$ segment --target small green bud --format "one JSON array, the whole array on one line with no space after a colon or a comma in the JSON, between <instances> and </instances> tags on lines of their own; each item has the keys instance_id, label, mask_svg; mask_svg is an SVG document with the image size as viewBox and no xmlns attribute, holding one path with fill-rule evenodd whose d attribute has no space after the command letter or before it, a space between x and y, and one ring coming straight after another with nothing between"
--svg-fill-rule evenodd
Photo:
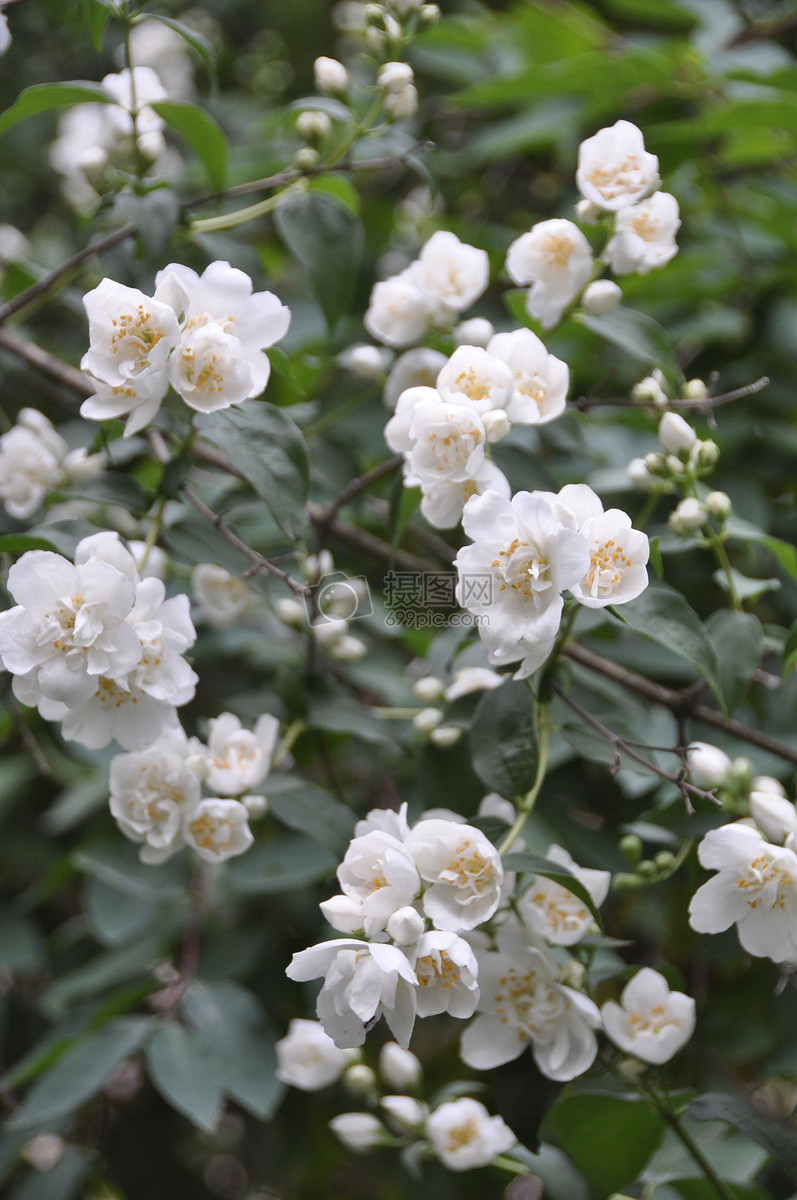
<instances>
[{"instance_id":1,"label":"small green bud","mask_svg":"<svg viewBox=\"0 0 797 1200\"><path fill-rule=\"evenodd\" d=\"M612 885L614 890L619 891L630 891L635 889L642 885L642 879L637 875L626 873L617 873L613 876Z\"/></svg>"},{"instance_id":2,"label":"small green bud","mask_svg":"<svg viewBox=\"0 0 797 1200\"><path fill-rule=\"evenodd\" d=\"M675 856L670 850L661 850L654 857L654 863L659 870L668 870L675 864Z\"/></svg>"},{"instance_id":3,"label":"small green bud","mask_svg":"<svg viewBox=\"0 0 797 1200\"><path fill-rule=\"evenodd\" d=\"M619 843L619 849L624 856L632 865L636 865L641 859L643 846L641 839L636 834L628 834L623 836Z\"/></svg>"},{"instance_id":4,"label":"small green bud","mask_svg":"<svg viewBox=\"0 0 797 1200\"><path fill-rule=\"evenodd\" d=\"M637 865L637 874L643 878L651 878L657 874L658 870L656 864L651 859L642 859Z\"/></svg>"}]
</instances>

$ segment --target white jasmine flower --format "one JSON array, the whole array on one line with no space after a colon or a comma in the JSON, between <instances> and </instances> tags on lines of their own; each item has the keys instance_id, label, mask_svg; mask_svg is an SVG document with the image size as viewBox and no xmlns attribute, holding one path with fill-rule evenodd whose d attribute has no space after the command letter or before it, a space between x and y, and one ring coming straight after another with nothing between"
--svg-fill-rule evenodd
<instances>
[{"instance_id":1,"label":"white jasmine flower","mask_svg":"<svg viewBox=\"0 0 797 1200\"><path fill-rule=\"evenodd\" d=\"M793 850L797 844L797 808L784 794L768 790L757 790L753 789L749 798L751 815L758 828L769 841L777 845L786 845Z\"/></svg>"},{"instance_id":2,"label":"white jasmine flower","mask_svg":"<svg viewBox=\"0 0 797 1200\"><path fill-rule=\"evenodd\" d=\"M508 366L497 357L489 353L484 348L463 345L457 349L439 373L436 383L437 389L444 401L462 402L466 397L481 415L492 409L506 409L511 399L513 388L513 376Z\"/></svg>"},{"instance_id":3,"label":"white jasmine flower","mask_svg":"<svg viewBox=\"0 0 797 1200\"><path fill-rule=\"evenodd\" d=\"M669 454L677 456L689 453L695 445L697 438L695 431L682 416L676 413L669 411L662 416L657 433L658 439L663 449Z\"/></svg>"},{"instance_id":4,"label":"white jasmine flower","mask_svg":"<svg viewBox=\"0 0 797 1200\"><path fill-rule=\"evenodd\" d=\"M287 1035L276 1042L275 1049L277 1060L276 1077L284 1083L308 1092L322 1089L337 1081L351 1061L351 1052L339 1049L324 1031L320 1023L312 1020L294 1019L290 1022Z\"/></svg>"},{"instance_id":5,"label":"white jasmine flower","mask_svg":"<svg viewBox=\"0 0 797 1200\"><path fill-rule=\"evenodd\" d=\"M755 828L739 821L711 831L704 837L698 849L698 857L703 867L719 872L695 893L689 906L689 922L698 933L720 933L735 923L740 943L747 952L755 956L768 957L777 962L797 962L797 855L789 848L770 845Z\"/></svg>"},{"instance_id":6,"label":"white jasmine flower","mask_svg":"<svg viewBox=\"0 0 797 1200\"><path fill-rule=\"evenodd\" d=\"M422 402L414 405L408 435L411 445L405 461L405 478L408 487L425 481L434 483L442 479L455 483L465 483L476 475L484 460L485 430L481 418L470 404L438 400L430 403Z\"/></svg>"},{"instance_id":7,"label":"white jasmine flower","mask_svg":"<svg viewBox=\"0 0 797 1200\"><path fill-rule=\"evenodd\" d=\"M426 1132L434 1150L442 1163L452 1171L463 1171L487 1165L514 1145L517 1138L500 1116L490 1116L487 1109L477 1100L467 1097L461 1097L439 1105L426 1120Z\"/></svg>"},{"instance_id":8,"label":"white jasmine flower","mask_svg":"<svg viewBox=\"0 0 797 1200\"><path fill-rule=\"evenodd\" d=\"M360 837L374 830L380 830L389 834L401 841L406 842L410 832L410 828L407 819L407 803L403 802L398 811L387 809L371 809L366 817L355 824L355 836Z\"/></svg>"},{"instance_id":9,"label":"white jasmine flower","mask_svg":"<svg viewBox=\"0 0 797 1200\"><path fill-rule=\"evenodd\" d=\"M342 1144L351 1151L363 1153L387 1141L388 1137L386 1129L378 1119L371 1114L363 1112L341 1113L330 1120L329 1128Z\"/></svg>"},{"instance_id":10,"label":"white jasmine flower","mask_svg":"<svg viewBox=\"0 0 797 1200\"><path fill-rule=\"evenodd\" d=\"M705 525L707 518L707 513L703 505L697 498L687 497L680 501L668 517L668 524L677 535L686 535L695 531Z\"/></svg>"},{"instance_id":11,"label":"white jasmine flower","mask_svg":"<svg viewBox=\"0 0 797 1200\"><path fill-rule=\"evenodd\" d=\"M420 889L420 879L412 854L402 841L383 831L373 831L361 837L355 837L350 844L343 861L336 872L344 895L361 903L365 936L372 937L384 930L390 917L399 909L411 904Z\"/></svg>"},{"instance_id":12,"label":"white jasmine flower","mask_svg":"<svg viewBox=\"0 0 797 1200\"><path fill-rule=\"evenodd\" d=\"M452 932L473 929L491 917L498 907L503 879L503 865L496 849L483 833L473 827L438 819L430 819L417 822L407 840L407 845L427 886L423 896L423 909L436 928Z\"/></svg>"},{"instance_id":13,"label":"white jasmine flower","mask_svg":"<svg viewBox=\"0 0 797 1200\"><path fill-rule=\"evenodd\" d=\"M565 411L567 393L569 386L569 369L565 363L548 352L542 342L530 329L521 329L510 332L496 334L488 343L488 353L505 362L513 377L511 398L506 407L509 420L519 424L545 424L555 419Z\"/></svg>"},{"instance_id":14,"label":"white jasmine flower","mask_svg":"<svg viewBox=\"0 0 797 1200\"><path fill-rule=\"evenodd\" d=\"M68 446L44 415L31 409L22 409L15 425L0 437L0 498L9 515L19 520L25 520L38 510L46 497L57 485L63 474L63 463L68 454ZM30 414L35 414L35 418L30 421Z\"/></svg>"},{"instance_id":15,"label":"white jasmine flower","mask_svg":"<svg viewBox=\"0 0 797 1200\"><path fill-rule=\"evenodd\" d=\"M208 323L184 336L178 351L172 357L169 367L169 382L191 408L201 412L213 412L241 402L260 391L253 383L252 372L237 338L224 332L221 326L214 323Z\"/></svg>"},{"instance_id":16,"label":"white jasmine flower","mask_svg":"<svg viewBox=\"0 0 797 1200\"><path fill-rule=\"evenodd\" d=\"M590 568L589 544L583 536L555 519L546 500L533 493L519 492L509 501L494 491L468 500L463 513L463 528L475 543L460 550L455 561L459 575L456 598L463 607L487 618L479 626L480 635L496 661L508 662L522 658L538 646L550 643L557 633L563 604L562 592L577 585Z\"/></svg>"},{"instance_id":17,"label":"white jasmine flower","mask_svg":"<svg viewBox=\"0 0 797 1200\"><path fill-rule=\"evenodd\" d=\"M458 312L468 309L487 288L489 281L489 260L485 251L462 242L452 232L439 230L430 237L421 250L418 260L410 269L412 280L424 294Z\"/></svg>"},{"instance_id":18,"label":"white jasmine flower","mask_svg":"<svg viewBox=\"0 0 797 1200\"><path fill-rule=\"evenodd\" d=\"M582 580L570 589L580 604L590 608L598 608L628 602L640 594L648 585L646 565L649 558L649 542L646 533L632 528L631 519L623 510L612 509L590 518L578 530L589 544L590 566Z\"/></svg>"},{"instance_id":19,"label":"white jasmine flower","mask_svg":"<svg viewBox=\"0 0 797 1200\"><path fill-rule=\"evenodd\" d=\"M555 218L537 224L528 232L513 242L507 251L506 268L511 280L520 285L531 285L526 301L526 308L530 316L539 319L544 329L552 328L559 322L565 309L581 292L590 279L593 267L592 252L586 237L571 221Z\"/></svg>"},{"instance_id":20,"label":"white jasmine flower","mask_svg":"<svg viewBox=\"0 0 797 1200\"><path fill-rule=\"evenodd\" d=\"M202 620L219 629L233 624L246 610L254 599L253 593L244 580L233 575L224 568L214 563L199 563L192 569L191 580L193 598Z\"/></svg>"},{"instance_id":21,"label":"white jasmine flower","mask_svg":"<svg viewBox=\"0 0 797 1200\"><path fill-rule=\"evenodd\" d=\"M728 755L719 748L704 742L695 741L688 745L686 755L686 764L689 777L694 784L705 789L710 789L721 785L732 772L732 762Z\"/></svg>"},{"instance_id":22,"label":"white jasmine flower","mask_svg":"<svg viewBox=\"0 0 797 1200\"><path fill-rule=\"evenodd\" d=\"M183 593L166 599L164 582L154 577L149 577L136 583L136 600L128 619L141 641L141 654L129 681L155 699L181 706L193 698L198 677L181 655L195 643L196 632L190 618L188 597Z\"/></svg>"},{"instance_id":23,"label":"white jasmine flower","mask_svg":"<svg viewBox=\"0 0 797 1200\"><path fill-rule=\"evenodd\" d=\"M30 689L28 676L15 677L14 693L23 704L36 704L41 715L46 720L61 723L61 735L66 740L75 740L91 749L100 749L115 739L124 750L140 750L151 744L167 729L177 727L178 721L174 704L156 699L131 683L124 686L112 678L100 675L95 681L95 691L84 703L70 706L43 696L36 702L34 689Z\"/></svg>"},{"instance_id":24,"label":"white jasmine flower","mask_svg":"<svg viewBox=\"0 0 797 1200\"><path fill-rule=\"evenodd\" d=\"M166 731L158 740L141 752L117 754L110 763L110 810L123 834L134 842L141 843L140 858L142 862L156 865L165 861L184 846L183 830L185 818L194 812L200 800L200 783L187 761L189 745L182 730Z\"/></svg>"},{"instance_id":25,"label":"white jasmine flower","mask_svg":"<svg viewBox=\"0 0 797 1200\"><path fill-rule=\"evenodd\" d=\"M577 943L588 931L593 921L591 912L581 899L566 887L541 875L535 875L518 900L518 911L525 925L535 934L551 944L568 946ZM580 867L562 847L552 843L544 854L545 858L566 868L585 888L596 906L602 904L608 893L611 880L611 872Z\"/></svg>"},{"instance_id":26,"label":"white jasmine flower","mask_svg":"<svg viewBox=\"0 0 797 1200\"><path fill-rule=\"evenodd\" d=\"M619 1003L608 1001L601 1006L601 1015L605 1031L618 1048L645 1062L658 1065L669 1061L689 1040L695 1028L695 1000L683 993L670 990L665 978L657 971L643 966L624 988Z\"/></svg>"},{"instance_id":27,"label":"white jasmine flower","mask_svg":"<svg viewBox=\"0 0 797 1200\"><path fill-rule=\"evenodd\" d=\"M500 470L489 459L484 459L473 475L459 482L447 478L434 481L425 478L421 480L422 495L420 509L425 520L436 528L447 529L455 527L460 521L464 507L471 496L480 495L489 490L509 500L511 493L509 482Z\"/></svg>"},{"instance_id":28,"label":"white jasmine flower","mask_svg":"<svg viewBox=\"0 0 797 1200\"><path fill-rule=\"evenodd\" d=\"M186 843L192 847L200 857L209 862L220 862L245 852L254 840L248 824L248 812L245 806L237 800L213 797L202 800L190 816L186 819L184 836Z\"/></svg>"},{"instance_id":29,"label":"white jasmine flower","mask_svg":"<svg viewBox=\"0 0 797 1200\"><path fill-rule=\"evenodd\" d=\"M290 979L302 982L324 975L325 981L317 1001L317 1012L325 1030L339 1048L363 1045L367 1031L383 1015L398 1044L404 1047L408 1045L415 1019L417 978L407 957L403 951L394 946L343 939L335 939L317 945L294 955L286 972Z\"/></svg>"},{"instance_id":30,"label":"white jasmine flower","mask_svg":"<svg viewBox=\"0 0 797 1200\"><path fill-rule=\"evenodd\" d=\"M456 669L453 681L446 689L444 694L447 701L451 702L473 692L498 688L504 681L504 677L498 673L488 668L478 667L467 667Z\"/></svg>"},{"instance_id":31,"label":"white jasmine flower","mask_svg":"<svg viewBox=\"0 0 797 1200\"><path fill-rule=\"evenodd\" d=\"M495 331L491 322L485 318L473 317L461 322L452 331L452 336L456 346L468 345L468 346L486 348Z\"/></svg>"},{"instance_id":32,"label":"white jasmine flower","mask_svg":"<svg viewBox=\"0 0 797 1200\"><path fill-rule=\"evenodd\" d=\"M582 142L579 149L576 183L581 195L601 209L615 212L633 204L654 190L659 183L658 158L645 150L642 132L630 122L621 119L612 126L602 129L592 137Z\"/></svg>"},{"instance_id":33,"label":"white jasmine flower","mask_svg":"<svg viewBox=\"0 0 797 1200\"><path fill-rule=\"evenodd\" d=\"M108 106L108 120L111 127L120 137L132 137L135 131L140 143L147 135L160 134L164 126L164 120L149 106L155 102L168 100L169 96L155 70L148 66L139 66L132 69L125 68L118 73L106 75L102 81L102 87L116 99L116 105ZM135 123L132 114L135 109Z\"/></svg>"},{"instance_id":34,"label":"white jasmine flower","mask_svg":"<svg viewBox=\"0 0 797 1200\"><path fill-rule=\"evenodd\" d=\"M389 408L394 409L401 394L409 389L422 386L433 386L440 372L448 360L441 352L425 347L418 347L407 351L396 359L388 375L383 394L384 402Z\"/></svg>"},{"instance_id":35,"label":"white jasmine flower","mask_svg":"<svg viewBox=\"0 0 797 1200\"><path fill-rule=\"evenodd\" d=\"M614 234L607 244L602 256L613 272L620 275L632 273L644 274L669 262L679 252L675 238L680 225L678 202L673 195L662 192L657 192L648 199L617 212L614 224Z\"/></svg>"},{"instance_id":36,"label":"white jasmine flower","mask_svg":"<svg viewBox=\"0 0 797 1200\"><path fill-rule=\"evenodd\" d=\"M592 281L583 292L582 302L586 310L593 315L602 315L615 310L622 301L622 290L615 282L604 279Z\"/></svg>"},{"instance_id":37,"label":"white jasmine flower","mask_svg":"<svg viewBox=\"0 0 797 1200\"><path fill-rule=\"evenodd\" d=\"M421 1063L413 1053L394 1042L388 1041L380 1048L378 1063L379 1074L387 1086L405 1092L418 1086L422 1078L423 1074Z\"/></svg>"},{"instance_id":38,"label":"white jasmine flower","mask_svg":"<svg viewBox=\"0 0 797 1200\"><path fill-rule=\"evenodd\" d=\"M314 77L315 85L318 91L331 94L348 92L350 84L350 76L344 65L339 61L329 57L322 56L317 58L314 63Z\"/></svg>"},{"instance_id":39,"label":"white jasmine flower","mask_svg":"<svg viewBox=\"0 0 797 1200\"><path fill-rule=\"evenodd\" d=\"M429 329L434 311L432 301L417 285L408 268L399 275L377 282L372 289L368 308L363 319L364 326L371 336L390 347L399 348L410 346L420 341Z\"/></svg>"},{"instance_id":40,"label":"white jasmine flower","mask_svg":"<svg viewBox=\"0 0 797 1200\"><path fill-rule=\"evenodd\" d=\"M473 1014L479 997L478 964L473 950L466 941L452 932L434 930L423 934L415 947L414 967L418 979L417 1012L420 1017L435 1015L445 1012L456 1018L467 1018Z\"/></svg>"},{"instance_id":41,"label":"white jasmine flower","mask_svg":"<svg viewBox=\"0 0 797 1200\"><path fill-rule=\"evenodd\" d=\"M559 983L556 964L544 949L527 945L514 927L504 926L498 936L498 951L477 951L481 995L477 1008L480 1014L464 1032L461 1041L461 1057L467 1065L479 1070L486 1070L516 1059L529 1045L539 1070L549 1078L561 1081L574 1079L590 1067L597 1052L596 1030L600 1025L600 1015L594 1003L581 993Z\"/></svg>"},{"instance_id":42,"label":"white jasmine flower","mask_svg":"<svg viewBox=\"0 0 797 1200\"><path fill-rule=\"evenodd\" d=\"M252 732L243 728L240 719L231 713L225 713L208 721L207 752L207 787L219 796L238 796L255 788L268 776L279 734L279 720L270 714L260 715Z\"/></svg>"}]
</instances>

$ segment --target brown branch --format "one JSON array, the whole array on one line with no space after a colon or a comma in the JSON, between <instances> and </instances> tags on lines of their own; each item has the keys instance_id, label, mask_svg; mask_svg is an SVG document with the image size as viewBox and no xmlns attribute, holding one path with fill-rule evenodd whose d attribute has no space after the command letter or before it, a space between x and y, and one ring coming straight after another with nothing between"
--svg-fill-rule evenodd
<instances>
[{"instance_id":1,"label":"brown branch","mask_svg":"<svg viewBox=\"0 0 797 1200\"><path fill-rule=\"evenodd\" d=\"M770 379L763 375L758 380L726 393L712 395L710 389L707 395L699 398L677 398L668 400L667 408L675 410L691 410L703 413L710 420L715 408L758 393L770 384ZM663 410L654 404L629 398L610 398L594 397L583 395L571 401L571 405L577 412L586 412L593 408L602 407L625 408L648 411L660 416Z\"/></svg>"},{"instance_id":2,"label":"brown branch","mask_svg":"<svg viewBox=\"0 0 797 1200\"><path fill-rule=\"evenodd\" d=\"M797 749L774 738L733 718L725 719L720 712L696 701L690 688L683 692L668 688L595 653L580 645L571 642L564 652L573 660L614 680L672 711L677 717L688 717L726 732L779 757L793 764L797 764Z\"/></svg>"},{"instance_id":3,"label":"brown branch","mask_svg":"<svg viewBox=\"0 0 797 1200\"><path fill-rule=\"evenodd\" d=\"M78 392L85 397L93 395L95 390L81 371L64 362L17 333L0 328L0 348L7 350L45 373L67 387Z\"/></svg>"},{"instance_id":4,"label":"brown branch","mask_svg":"<svg viewBox=\"0 0 797 1200\"><path fill-rule=\"evenodd\" d=\"M335 516L339 510L377 481L396 470L401 464L403 460L402 455L394 455L353 480L336 495L330 503L325 506L330 522Z\"/></svg>"}]
</instances>

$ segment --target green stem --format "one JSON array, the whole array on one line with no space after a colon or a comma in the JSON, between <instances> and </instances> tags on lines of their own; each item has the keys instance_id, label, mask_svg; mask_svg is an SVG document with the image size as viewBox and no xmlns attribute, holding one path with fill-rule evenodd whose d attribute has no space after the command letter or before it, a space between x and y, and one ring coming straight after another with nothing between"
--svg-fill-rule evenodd
<instances>
[{"instance_id":1,"label":"green stem","mask_svg":"<svg viewBox=\"0 0 797 1200\"><path fill-rule=\"evenodd\" d=\"M305 720L298 718L291 723L286 730L281 740L275 749L272 761L276 763L286 754L291 750L295 743L305 730L306 726Z\"/></svg>"},{"instance_id":2,"label":"green stem","mask_svg":"<svg viewBox=\"0 0 797 1200\"><path fill-rule=\"evenodd\" d=\"M635 527L643 531L652 516L658 503L661 493L657 491L653 491L648 493L635 521Z\"/></svg>"},{"instance_id":3,"label":"green stem","mask_svg":"<svg viewBox=\"0 0 797 1200\"><path fill-rule=\"evenodd\" d=\"M735 611L739 612L743 611L742 603L736 591L734 584L731 564L726 551L722 535L712 532L709 541L710 546L714 553L718 563L726 578L728 587L728 592L731 608Z\"/></svg>"},{"instance_id":4,"label":"green stem","mask_svg":"<svg viewBox=\"0 0 797 1200\"><path fill-rule=\"evenodd\" d=\"M519 803L519 810L517 818L499 846L499 853L502 857L507 853L522 830L535 804L546 775L547 769L549 725L547 711L547 706L540 706L540 713L538 721L538 746L539 754L535 779L531 789L522 798Z\"/></svg>"},{"instance_id":5,"label":"green stem","mask_svg":"<svg viewBox=\"0 0 797 1200\"><path fill-rule=\"evenodd\" d=\"M141 557L137 565L140 573L145 566L150 553L157 541L161 527L164 513L168 498L164 495L159 498L145 541L144 547Z\"/></svg>"},{"instance_id":6,"label":"green stem","mask_svg":"<svg viewBox=\"0 0 797 1200\"><path fill-rule=\"evenodd\" d=\"M300 180L279 192L258 203L222 216L196 220L191 223L191 231L196 234L215 232L232 228L258 218L274 210L280 204L298 191L304 190L305 184Z\"/></svg>"},{"instance_id":7,"label":"green stem","mask_svg":"<svg viewBox=\"0 0 797 1200\"><path fill-rule=\"evenodd\" d=\"M640 1090L650 1098L657 1110L679 1139L702 1171L707 1181L714 1189L721 1200L737 1200L734 1195L719 1176L691 1135L683 1125L678 1115L671 1107L667 1096L661 1094L653 1085L639 1085Z\"/></svg>"},{"instance_id":8,"label":"green stem","mask_svg":"<svg viewBox=\"0 0 797 1200\"><path fill-rule=\"evenodd\" d=\"M492 1165L515 1175L520 1175L527 1176L531 1174L530 1168L521 1163L513 1160L503 1155L500 1155L492 1160Z\"/></svg>"}]
</instances>

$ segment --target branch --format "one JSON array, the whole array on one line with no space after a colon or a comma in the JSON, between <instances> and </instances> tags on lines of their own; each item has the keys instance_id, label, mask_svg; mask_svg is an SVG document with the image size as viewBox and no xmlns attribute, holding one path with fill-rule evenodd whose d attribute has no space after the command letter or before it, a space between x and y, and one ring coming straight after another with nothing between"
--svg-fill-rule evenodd
<instances>
[{"instance_id":1,"label":"branch","mask_svg":"<svg viewBox=\"0 0 797 1200\"><path fill-rule=\"evenodd\" d=\"M770 384L770 378L763 376L751 383L723 394L712 395L710 389L707 395L699 398L675 398L668 401L667 408L675 410L691 410L703 413L712 422L712 413L715 408L758 393ZM626 408L651 412L660 417L663 410L652 403L625 398L610 398L594 397L583 395L571 401L572 407L579 412L585 412L598 407ZM717 377L713 375L712 385Z\"/></svg>"},{"instance_id":2,"label":"branch","mask_svg":"<svg viewBox=\"0 0 797 1200\"><path fill-rule=\"evenodd\" d=\"M0 328L0 348L5 349L37 368L71 389L77 391L84 397L93 395L95 390L81 371L64 362L19 334Z\"/></svg>"}]
</instances>

